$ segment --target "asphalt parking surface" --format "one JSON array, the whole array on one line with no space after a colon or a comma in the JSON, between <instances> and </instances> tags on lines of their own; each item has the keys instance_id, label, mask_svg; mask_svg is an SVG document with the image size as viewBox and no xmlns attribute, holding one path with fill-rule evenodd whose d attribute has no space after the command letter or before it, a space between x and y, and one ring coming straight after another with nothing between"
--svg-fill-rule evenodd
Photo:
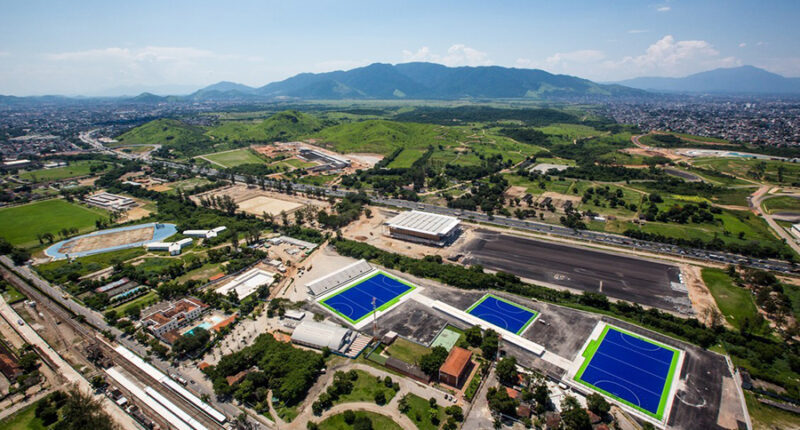
<instances>
[{"instance_id":1,"label":"asphalt parking surface","mask_svg":"<svg viewBox=\"0 0 800 430\"><path fill-rule=\"evenodd\" d=\"M679 269L675 266L583 248L510 235L481 229L478 234L459 251L465 255L461 262L468 265L477 263L487 269L507 272L529 280L562 286L573 290L599 292L611 297L688 315L693 311L686 290L672 288L672 282L679 282Z\"/></svg>"}]
</instances>

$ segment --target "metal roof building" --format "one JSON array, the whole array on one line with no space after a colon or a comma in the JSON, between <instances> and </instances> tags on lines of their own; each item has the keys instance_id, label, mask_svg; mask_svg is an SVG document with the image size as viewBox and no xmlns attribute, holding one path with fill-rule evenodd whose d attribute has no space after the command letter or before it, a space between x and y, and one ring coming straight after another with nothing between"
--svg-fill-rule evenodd
<instances>
[{"instance_id":1,"label":"metal roof building","mask_svg":"<svg viewBox=\"0 0 800 430\"><path fill-rule=\"evenodd\" d=\"M333 290L338 287L365 275L375 269L369 263L362 259L320 278L306 284L307 291L311 296L316 297Z\"/></svg>"},{"instance_id":2,"label":"metal roof building","mask_svg":"<svg viewBox=\"0 0 800 430\"><path fill-rule=\"evenodd\" d=\"M291 337L292 342L302 345L318 349L322 349L327 346L331 351L339 351L344 349L352 340L355 337L352 330L340 326L308 320L304 320L294 330Z\"/></svg>"},{"instance_id":3,"label":"metal roof building","mask_svg":"<svg viewBox=\"0 0 800 430\"><path fill-rule=\"evenodd\" d=\"M414 211L403 212L393 218L386 223L388 230L388 234L393 237L414 242L432 245L441 246L445 245L458 234L460 221L459 219L455 217L413 210Z\"/></svg>"}]
</instances>

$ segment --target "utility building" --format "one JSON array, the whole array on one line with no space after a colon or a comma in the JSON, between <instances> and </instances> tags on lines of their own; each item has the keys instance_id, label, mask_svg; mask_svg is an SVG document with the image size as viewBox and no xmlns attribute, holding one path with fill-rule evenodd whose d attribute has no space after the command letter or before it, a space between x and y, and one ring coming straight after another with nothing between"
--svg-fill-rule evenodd
<instances>
[{"instance_id":1,"label":"utility building","mask_svg":"<svg viewBox=\"0 0 800 430\"><path fill-rule=\"evenodd\" d=\"M386 224L389 236L400 239L423 244L437 246L444 246L452 242L457 236L459 232L460 220L455 217L413 210L401 213L390 220Z\"/></svg>"}]
</instances>

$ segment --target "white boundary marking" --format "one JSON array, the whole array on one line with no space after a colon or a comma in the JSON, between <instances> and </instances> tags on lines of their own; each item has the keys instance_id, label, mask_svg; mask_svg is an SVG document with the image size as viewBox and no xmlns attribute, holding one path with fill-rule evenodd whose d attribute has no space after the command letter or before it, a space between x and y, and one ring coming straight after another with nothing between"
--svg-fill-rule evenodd
<instances>
[{"instance_id":1,"label":"white boundary marking","mask_svg":"<svg viewBox=\"0 0 800 430\"><path fill-rule=\"evenodd\" d=\"M316 299L316 301L322 308L331 313L338 319L359 330L369 325L373 322L373 318L372 311L368 312L368 317L355 324L343 318L326 307L321 303L329 298L350 287L360 283L372 276L376 274L383 274L384 276L397 278L413 286L413 290L400 297L398 301L388 308L377 312L375 317L379 318L389 312L415 295L424 288L411 282L406 279L389 273L382 270L373 268L374 269L349 282L328 292Z\"/></svg>"},{"instance_id":2,"label":"white boundary marking","mask_svg":"<svg viewBox=\"0 0 800 430\"><path fill-rule=\"evenodd\" d=\"M662 420L659 420L613 398L607 396L601 393L608 401L612 402L628 412L659 427L664 428L669 419L671 411L678 388L682 369L685 357L685 351L679 348L654 340L647 336L619 327L600 321L599 321L586 341L575 357L565 376L562 381L580 393L588 391L599 392L575 380L575 376L586 359L582 355L591 341L598 340L606 326L613 329L617 329L626 333L631 333L655 343L659 345L663 345L678 351L678 360L672 380L670 382L670 386Z\"/></svg>"}]
</instances>

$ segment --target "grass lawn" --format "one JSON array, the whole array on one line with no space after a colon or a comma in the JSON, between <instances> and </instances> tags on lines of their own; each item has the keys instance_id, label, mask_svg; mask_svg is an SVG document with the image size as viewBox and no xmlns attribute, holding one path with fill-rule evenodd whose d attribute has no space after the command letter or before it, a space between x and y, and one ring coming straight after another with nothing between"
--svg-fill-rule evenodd
<instances>
[{"instance_id":1,"label":"grass lawn","mask_svg":"<svg viewBox=\"0 0 800 430\"><path fill-rule=\"evenodd\" d=\"M139 264L136 267L145 271L153 273L160 274L164 272L174 265L183 265L183 261L181 259L171 258L164 258L155 257L151 258L146 258Z\"/></svg>"},{"instance_id":2,"label":"grass lawn","mask_svg":"<svg viewBox=\"0 0 800 430\"><path fill-rule=\"evenodd\" d=\"M722 270L718 269L704 268L702 271L702 277L704 282L709 289L722 313L730 324L738 328L741 321L746 317L755 317L758 313L749 290L736 286L731 278Z\"/></svg>"},{"instance_id":3,"label":"grass lawn","mask_svg":"<svg viewBox=\"0 0 800 430\"><path fill-rule=\"evenodd\" d=\"M81 276L89 274L114 265L118 262L123 262L144 254L145 252L144 248L131 248L78 258L71 262L65 259L42 264L35 266L36 271L50 282L65 283L69 275L74 272Z\"/></svg>"},{"instance_id":4,"label":"grass lawn","mask_svg":"<svg viewBox=\"0 0 800 430\"><path fill-rule=\"evenodd\" d=\"M431 349L413 342L412 342L399 337L386 349L387 354L393 357L411 364L415 364L420 357L431 352Z\"/></svg>"},{"instance_id":5,"label":"grass lawn","mask_svg":"<svg viewBox=\"0 0 800 430\"><path fill-rule=\"evenodd\" d=\"M127 309L138 306L141 309L153 304L159 300L157 293L155 291L151 291L131 301L109 309L108 310L114 309L119 315L124 315Z\"/></svg>"},{"instance_id":6,"label":"grass lawn","mask_svg":"<svg viewBox=\"0 0 800 430\"><path fill-rule=\"evenodd\" d=\"M14 245L26 247L31 247L39 244L36 235L42 233L48 233L57 234L61 229L75 227L82 233L86 233L95 229L95 221L107 217L107 211L95 208L89 208L78 204L70 203L61 199L52 199L8 208L0 209L0 235Z\"/></svg>"},{"instance_id":7,"label":"grass lawn","mask_svg":"<svg viewBox=\"0 0 800 430\"><path fill-rule=\"evenodd\" d=\"M206 280L211 277L221 272L221 263L208 263L198 268L193 270L192 270L177 278L178 283L183 283L189 280Z\"/></svg>"},{"instance_id":8,"label":"grass lawn","mask_svg":"<svg viewBox=\"0 0 800 430\"><path fill-rule=\"evenodd\" d=\"M774 160L763 160L739 158L715 158L699 158L692 161L694 165L700 167L708 168L732 175L755 180L759 179L753 174L758 170L758 166L764 166L763 175L759 180L772 183L779 183L778 170L782 167L782 183L790 183L800 181L800 165L790 162Z\"/></svg>"},{"instance_id":9,"label":"grass lawn","mask_svg":"<svg viewBox=\"0 0 800 430\"><path fill-rule=\"evenodd\" d=\"M355 411L356 418L363 416L368 417L371 421L373 429L380 430L400 430L403 428L386 416L366 411ZM344 414L337 414L326 419L319 424L318 428L321 430L349 430L354 427L344 421Z\"/></svg>"},{"instance_id":10,"label":"grass lawn","mask_svg":"<svg viewBox=\"0 0 800 430\"><path fill-rule=\"evenodd\" d=\"M49 169L43 169L25 172L19 174L20 179L29 180L35 182L45 182L70 178L91 175L91 167L95 165L108 167L108 163L90 160L81 160L72 162L67 166ZM105 167L97 172L106 170Z\"/></svg>"},{"instance_id":11,"label":"grass lawn","mask_svg":"<svg viewBox=\"0 0 800 430\"><path fill-rule=\"evenodd\" d=\"M276 407L276 412L281 419L286 422L291 422L296 418L299 413L297 406L284 406Z\"/></svg>"},{"instance_id":12,"label":"grass lawn","mask_svg":"<svg viewBox=\"0 0 800 430\"><path fill-rule=\"evenodd\" d=\"M12 304L20 301L25 299L26 297L22 294L15 288L12 285L8 284L2 294L4 299L7 303Z\"/></svg>"},{"instance_id":13,"label":"grass lawn","mask_svg":"<svg viewBox=\"0 0 800 430\"><path fill-rule=\"evenodd\" d=\"M406 399L410 409L405 413L415 424L419 430L436 430L439 426L433 424L430 419L430 412L431 408L428 399L425 399L413 394L407 394ZM437 405L437 411L440 423L444 422L446 418L443 407Z\"/></svg>"},{"instance_id":14,"label":"grass lawn","mask_svg":"<svg viewBox=\"0 0 800 430\"><path fill-rule=\"evenodd\" d=\"M338 175L307 175L300 178L299 181L301 183L313 185L317 185L321 186L326 184L336 179Z\"/></svg>"},{"instance_id":15,"label":"grass lawn","mask_svg":"<svg viewBox=\"0 0 800 430\"><path fill-rule=\"evenodd\" d=\"M374 402L375 396L378 392L384 392L386 403L390 402L396 393L393 389L385 386L382 378L379 382L375 376L369 373L360 370L356 370L358 377L353 383L353 389L351 393L341 396L334 404L358 402Z\"/></svg>"},{"instance_id":16,"label":"grass lawn","mask_svg":"<svg viewBox=\"0 0 800 430\"><path fill-rule=\"evenodd\" d=\"M754 430L761 430L800 428L800 415L799 415L763 404L758 401L755 395L749 392L745 391L745 395L747 408L751 418Z\"/></svg>"},{"instance_id":17,"label":"grass lawn","mask_svg":"<svg viewBox=\"0 0 800 430\"><path fill-rule=\"evenodd\" d=\"M782 212L800 212L800 198L796 198L788 196L780 196L767 199L763 201L763 206L769 213Z\"/></svg>"},{"instance_id":18,"label":"grass lawn","mask_svg":"<svg viewBox=\"0 0 800 430\"><path fill-rule=\"evenodd\" d=\"M6 418L0 422L0 430L44 430L46 428L40 419L35 417L36 402L11 416Z\"/></svg>"},{"instance_id":19,"label":"grass lawn","mask_svg":"<svg viewBox=\"0 0 800 430\"><path fill-rule=\"evenodd\" d=\"M263 164L264 160L257 156L249 148L243 148L235 150L203 155L202 157L229 168L244 164Z\"/></svg>"},{"instance_id":20,"label":"grass lawn","mask_svg":"<svg viewBox=\"0 0 800 430\"><path fill-rule=\"evenodd\" d=\"M176 194L176 189L181 189L185 191L189 191L199 186L202 186L210 183L210 181L203 177L196 177L166 184L170 187L170 190L165 192L171 194Z\"/></svg>"},{"instance_id":21,"label":"grass lawn","mask_svg":"<svg viewBox=\"0 0 800 430\"><path fill-rule=\"evenodd\" d=\"M282 161L282 163L294 168L307 168L312 167L317 165L316 163L308 162L298 159L294 158L290 158Z\"/></svg>"}]
</instances>

